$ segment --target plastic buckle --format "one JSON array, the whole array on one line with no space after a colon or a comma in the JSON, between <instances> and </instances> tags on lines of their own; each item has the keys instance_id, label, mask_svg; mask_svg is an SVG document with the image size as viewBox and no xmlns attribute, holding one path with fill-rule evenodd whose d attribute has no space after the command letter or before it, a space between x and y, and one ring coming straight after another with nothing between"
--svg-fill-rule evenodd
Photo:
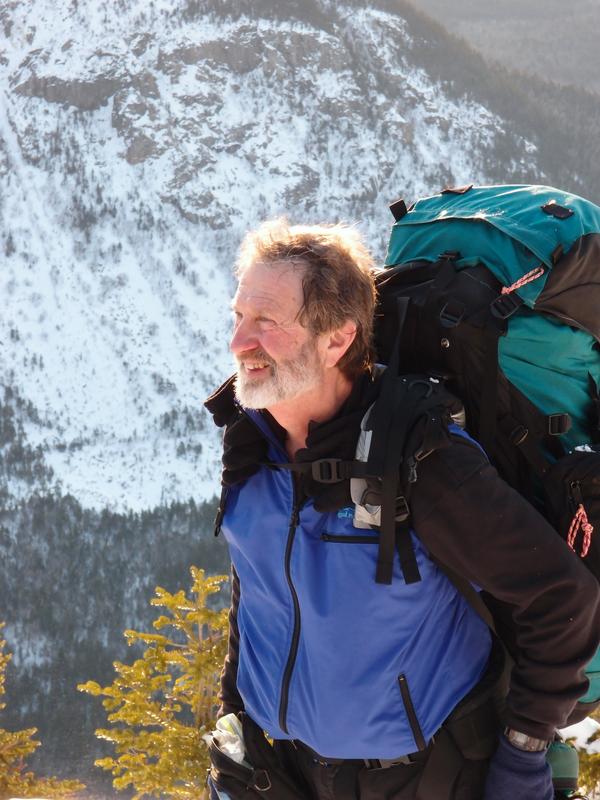
<instances>
[{"instance_id":1,"label":"plastic buckle","mask_svg":"<svg viewBox=\"0 0 600 800\"><path fill-rule=\"evenodd\" d=\"M529 434L529 430L522 425L518 425L511 433L509 438L512 444L518 446L522 444L525 440Z\"/></svg>"},{"instance_id":2,"label":"plastic buckle","mask_svg":"<svg viewBox=\"0 0 600 800\"><path fill-rule=\"evenodd\" d=\"M413 754L409 754L393 759L363 759L365 765L368 770L379 769L387 769L399 765L409 765L415 762L414 761Z\"/></svg>"},{"instance_id":3,"label":"plastic buckle","mask_svg":"<svg viewBox=\"0 0 600 800\"><path fill-rule=\"evenodd\" d=\"M513 315L520 307L524 301L517 295L511 292L510 294L500 295L493 300L490 306L492 315L500 319L506 319Z\"/></svg>"},{"instance_id":4,"label":"plastic buckle","mask_svg":"<svg viewBox=\"0 0 600 800\"><path fill-rule=\"evenodd\" d=\"M444 306L441 311L439 316L442 326L446 328L450 328L458 326L464 317L467 308L461 303L454 300L449 300Z\"/></svg>"},{"instance_id":5,"label":"plastic buckle","mask_svg":"<svg viewBox=\"0 0 600 800\"><path fill-rule=\"evenodd\" d=\"M271 779L267 770L261 768L254 770L252 777L252 788L259 792L264 792L269 791L272 787Z\"/></svg>"},{"instance_id":6,"label":"plastic buckle","mask_svg":"<svg viewBox=\"0 0 600 800\"><path fill-rule=\"evenodd\" d=\"M341 459L329 458L313 461L311 469L313 479L320 483L330 484L339 482L344 479L341 468Z\"/></svg>"},{"instance_id":7,"label":"plastic buckle","mask_svg":"<svg viewBox=\"0 0 600 800\"><path fill-rule=\"evenodd\" d=\"M549 435L555 436L563 434L570 430L572 423L571 416L567 413L559 413L553 414L547 416L548 426L548 431Z\"/></svg>"},{"instance_id":8,"label":"plastic buckle","mask_svg":"<svg viewBox=\"0 0 600 800\"><path fill-rule=\"evenodd\" d=\"M405 496L396 496L395 515L395 521L402 522L409 518L410 514L410 509L407 501Z\"/></svg>"}]
</instances>

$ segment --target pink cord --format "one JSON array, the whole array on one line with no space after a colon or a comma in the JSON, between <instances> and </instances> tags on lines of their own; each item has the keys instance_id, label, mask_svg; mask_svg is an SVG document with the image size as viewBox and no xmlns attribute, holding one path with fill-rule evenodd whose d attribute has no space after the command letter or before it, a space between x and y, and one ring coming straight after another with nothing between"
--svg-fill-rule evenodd
<instances>
[{"instance_id":1,"label":"pink cord","mask_svg":"<svg viewBox=\"0 0 600 800\"><path fill-rule=\"evenodd\" d=\"M581 527L584 534L582 548L580 555L581 558L585 558L588 554L591 542L591 537L594 530L594 526L589 521L583 504L579 504L570 526L567 539L567 542L570 548L575 551L574 544L578 533Z\"/></svg>"},{"instance_id":2,"label":"pink cord","mask_svg":"<svg viewBox=\"0 0 600 800\"><path fill-rule=\"evenodd\" d=\"M540 265L524 275L524 276L510 286L502 288L501 293L503 295L508 294L518 289L542 276L545 272L545 268Z\"/></svg>"}]
</instances>

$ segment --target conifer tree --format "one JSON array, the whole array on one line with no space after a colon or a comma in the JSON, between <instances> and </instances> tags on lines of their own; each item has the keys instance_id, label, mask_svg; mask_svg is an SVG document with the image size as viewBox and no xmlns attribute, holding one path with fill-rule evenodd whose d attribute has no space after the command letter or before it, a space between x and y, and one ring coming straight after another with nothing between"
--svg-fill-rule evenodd
<instances>
[{"instance_id":1,"label":"conifer tree","mask_svg":"<svg viewBox=\"0 0 600 800\"><path fill-rule=\"evenodd\" d=\"M201 800L206 797L204 787L209 758L201 736L213 728L216 705L217 678L226 652L227 610L214 611L207 604L208 599L219 591L226 580L224 576L206 577L203 570L192 568L192 585L189 598L182 589L173 595L158 586L151 604L167 611L152 623L159 633L124 632L128 643L145 645L144 655L130 666L115 662L117 676L110 686L103 687L92 681L78 686L80 690L102 698L112 728L96 730L96 736L111 743L116 750L116 756L96 760L96 765L112 773L115 789L134 788L134 800L146 797L167 797L179 800ZM600 755L580 751L580 788L590 793L600 788Z\"/></svg>"},{"instance_id":2,"label":"conifer tree","mask_svg":"<svg viewBox=\"0 0 600 800\"><path fill-rule=\"evenodd\" d=\"M37 731L35 727L12 732L0 727L0 800L11 797L22 797L69 798L86 787L77 781L67 781L54 778L40 778L26 768L26 760L41 744L33 738ZM1 634L4 624L0 623L0 713L6 707L6 703L2 701L5 691L6 670L11 659L11 655L5 651L6 643Z\"/></svg>"},{"instance_id":3,"label":"conifer tree","mask_svg":"<svg viewBox=\"0 0 600 800\"><path fill-rule=\"evenodd\" d=\"M77 687L82 691L101 697L111 728L96 730L97 737L112 743L116 752L115 756L96 760L96 765L112 773L114 788L133 787L135 800L147 796L176 798L180 800L199 800L204 794L208 755L201 736L214 727L218 678L226 650L227 609L215 610L206 602L219 591L226 576L205 576L204 571L193 567L190 597L182 590L172 594L159 587L150 603L166 610L152 623L158 633L125 632L128 643L145 645L143 656L130 665L115 662L117 676L110 686L101 687L93 680Z\"/></svg>"}]
</instances>

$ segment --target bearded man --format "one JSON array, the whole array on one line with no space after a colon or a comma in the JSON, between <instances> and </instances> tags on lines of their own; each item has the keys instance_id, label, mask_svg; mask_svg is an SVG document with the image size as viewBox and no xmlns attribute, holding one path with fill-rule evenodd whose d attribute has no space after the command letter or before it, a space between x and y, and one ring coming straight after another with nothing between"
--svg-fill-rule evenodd
<instances>
[{"instance_id":1,"label":"bearded man","mask_svg":"<svg viewBox=\"0 0 600 800\"><path fill-rule=\"evenodd\" d=\"M238 258L232 348L238 372L206 402L218 426L225 426L220 527L229 545L233 569L229 649L222 676L220 715L240 713L251 768L232 767L216 756L210 780L212 797L335 800L551 800L554 792L544 750L586 689L583 669L596 651L600 634L600 606L597 583L535 509L500 479L480 448L466 436L453 431L451 445L422 461L412 497L412 540L421 580L407 584L397 558L390 586L373 581L379 531L355 527L349 480L323 485L308 471L293 468L323 458L353 459L363 417L380 392L381 370L373 365L371 344L375 298L372 262L356 230L342 226L293 226L281 220L265 224L245 238ZM436 564L442 563L511 609L511 625L518 655L507 692L502 680L504 654L483 621Z\"/></svg>"}]
</instances>

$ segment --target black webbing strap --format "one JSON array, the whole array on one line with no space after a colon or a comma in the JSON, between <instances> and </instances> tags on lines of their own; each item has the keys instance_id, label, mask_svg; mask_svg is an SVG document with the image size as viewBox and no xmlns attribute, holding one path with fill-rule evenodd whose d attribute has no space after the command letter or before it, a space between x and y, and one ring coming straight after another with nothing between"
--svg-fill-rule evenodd
<instances>
[{"instance_id":1,"label":"black webbing strap","mask_svg":"<svg viewBox=\"0 0 600 800\"><path fill-rule=\"evenodd\" d=\"M397 311L397 331L389 362L381 381L381 388L379 397L368 420L369 429L373 431L369 455L369 463L370 473L374 475L383 475L384 467L384 456L386 452L390 428L394 417L397 397L397 380L399 371L400 353L400 343L410 301L409 297L401 297L396 299Z\"/></svg>"},{"instance_id":2,"label":"black webbing strap","mask_svg":"<svg viewBox=\"0 0 600 800\"><path fill-rule=\"evenodd\" d=\"M447 252L440 255L436 264L438 271L430 287L430 293L438 293L447 288L456 276L457 271L455 263L460 254L456 251L452 252Z\"/></svg>"},{"instance_id":3,"label":"black webbing strap","mask_svg":"<svg viewBox=\"0 0 600 800\"><path fill-rule=\"evenodd\" d=\"M328 484L335 483L352 478L363 478L368 477L366 463L353 460L346 460L334 458L323 458L305 462L286 462L260 461L261 465L273 470L283 469L303 475L309 475L319 483Z\"/></svg>"},{"instance_id":4,"label":"black webbing strap","mask_svg":"<svg viewBox=\"0 0 600 800\"><path fill-rule=\"evenodd\" d=\"M411 535L411 527L408 519L396 523L396 550L398 554L403 576L406 584L415 583L421 579Z\"/></svg>"},{"instance_id":5,"label":"black webbing strap","mask_svg":"<svg viewBox=\"0 0 600 800\"><path fill-rule=\"evenodd\" d=\"M498 342L500 330L489 322L483 329L485 339L484 368L482 379L482 389L478 433L478 441L487 454L491 456L493 452L494 437L496 430L496 421L498 402Z\"/></svg>"},{"instance_id":6,"label":"black webbing strap","mask_svg":"<svg viewBox=\"0 0 600 800\"><path fill-rule=\"evenodd\" d=\"M442 727L436 736L431 753L424 768L415 796L415 800L450 800L455 796L454 792L459 774L464 764L464 760L457 746L447 731Z\"/></svg>"},{"instance_id":7,"label":"black webbing strap","mask_svg":"<svg viewBox=\"0 0 600 800\"><path fill-rule=\"evenodd\" d=\"M461 576L449 567L434 557L430 555L431 558L438 567L446 576L468 603L471 607L495 634L496 630L493 616L481 597L480 593L476 591L471 583L465 578Z\"/></svg>"},{"instance_id":8,"label":"black webbing strap","mask_svg":"<svg viewBox=\"0 0 600 800\"><path fill-rule=\"evenodd\" d=\"M592 433L592 442L597 444L600 440L600 395L597 383L591 374L588 372L588 388L590 396L592 400L592 423L591 427Z\"/></svg>"},{"instance_id":9,"label":"black webbing strap","mask_svg":"<svg viewBox=\"0 0 600 800\"><path fill-rule=\"evenodd\" d=\"M402 459L408 424L411 418L410 408L406 408L403 400L407 399L406 382L399 377L389 384L393 396L392 412L387 421L390 425L383 455L383 473L382 482L380 538L375 582L387 584L392 583L394 552L396 541L402 541L401 550L404 556L401 566L406 583L420 580L416 559L409 534L403 533L397 538L396 533L397 500L399 489L399 470ZM381 455L372 444L367 465L371 464L371 452L376 460L381 460ZM378 421L385 423L385 418L379 418L380 410L376 406L374 438ZM408 504L406 500L405 519L409 519ZM407 547L407 540L411 548Z\"/></svg>"},{"instance_id":10,"label":"black webbing strap","mask_svg":"<svg viewBox=\"0 0 600 800\"><path fill-rule=\"evenodd\" d=\"M398 492L399 469L406 432L408 415L400 412L399 398L405 393L406 386L399 377L400 347L402 334L410 301L409 297L400 297L396 299L397 313L397 332L388 365L383 377L380 395L368 421L373 432L367 467L368 473L382 477L380 539L375 579L377 583L392 584L394 550L397 543L403 573L407 583L420 579L409 533L396 535L396 499ZM406 544L407 538L410 545L410 554Z\"/></svg>"},{"instance_id":11,"label":"black webbing strap","mask_svg":"<svg viewBox=\"0 0 600 800\"><path fill-rule=\"evenodd\" d=\"M552 464L543 454L539 446L542 440L536 438L535 433L530 431L509 414L503 417L499 422L499 428L502 433L522 454L538 479L542 479ZM547 441L549 445L560 443Z\"/></svg>"},{"instance_id":12,"label":"black webbing strap","mask_svg":"<svg viewBox=\"0 0 600 800\"><path fill-rule=\"evenodd\" d=\"M396 298L397 329L393 347L387 368L385 372L391 374L392 378L396 378L399 374L400 358L400 347L403 331L405 325L409 304L410 306L410 298L405 296Z\"/></svg>"}]
</instances>

